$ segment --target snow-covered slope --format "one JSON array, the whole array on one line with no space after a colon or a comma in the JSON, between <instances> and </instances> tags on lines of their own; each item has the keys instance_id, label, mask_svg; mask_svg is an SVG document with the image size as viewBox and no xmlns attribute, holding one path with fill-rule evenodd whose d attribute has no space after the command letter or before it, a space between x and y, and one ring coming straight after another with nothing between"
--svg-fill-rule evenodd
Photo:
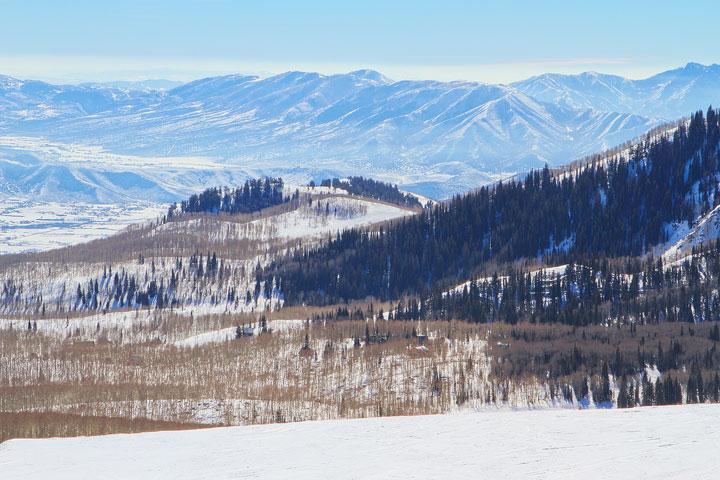
<instances>
[{"instance_id":1,"label":"snow-covered slope","mask_svg":"<svg viewBox=\"0 0 720 480\"><path fill-rule=\"evenodd\" d=\"M706 66L695 63L689 63L684 67L664 72L642 80L632 80L622 77L594 72L588 72L577 75L545 74L512 84L518 90L541 101L550 102L570 108L587 108L601 111L630 113L673 120L699 109L706 109L711 104L716 105L720 100L720 65L715 64Z\"/></svg>"},{"instance_id":2,"label":"snow-covered slope","mask_svg":"<svg viewBox=\"0 0 720 480\"><path fill-rule=\"evenodd\" d=\"M393 82L374 71L364 70L338 75L291 72L267 78L233 75L198 80L167 91L128 90L103 86L65 87L5 78L0 84L0 112L7 120L0 124L0 135L24 136L56 143L100 146L107 151L145 157L193 156L216 159L233 172L253 171L285 178L291 175L317 179L334 176L363 175L395 182L412 191L436 198L465 191L511 173L548 164L562 164L575 157L601 150L642 133L659 122L649 116L578 108L540 101L512 87L468 82L405 81ZM18 145L13 152L34 153L33 149Z\"/></svg>"},{"instance_id":3,"label":"snow-covered slope","mask_svg":"<svg viewBox=\"0 0 720 480\"><path fill-rule=\"evenodd\" d=\"M702 216L697 217L691 226L684 222L671 225L666 229L671 233L670 239L662 249L663 259L666 262L672 262L680 260L691 253L693 248L709 241L717 239L720 235L720 206L714 208Z\"/></svg>"},{"instance_id":4,"label":"snow-covered slope","mask_svg":"<svg viewBox=\"0 0 720 480\"><path fill-rule=\"evenodd\" d=\"M30 122L47 119L90 115L121 106L137 105L149 105L157 102L162 96L158 91L149 89L140 91L100 85L54 85L39 81L31 80L24 81L0 75L0 111L3 115L0 119L0 126L13 125L17 120Z\"/></svg>"},{"instance_id":5,"label":"snow-covered slope","mask_svg":"<svg viewBox=\"0 0 720 480\"><path fill-rule=\"evenodd\" d=\"M136 228L129 243L158 238L175 246L176 239L186 239L197 235L208 252L224 245L243 245L233 260L225 259L224 267L235 270L219 283L205 276L201 294L194 282L186 284L178 278L173 290L179 301L176 307L185 306L203 313L259 311L277 307L280 302L278 291L267 291L258 302L247 293L255 285L254 268L271 260L266 253L270 245L291 247L298 241L309 247L344 229L365 226L413 215L415 211L371 199L330 192L336 190L325 187L304 187L299 201L284 204L278 212L265 211L247 216L204 215L156 224L146 224L145 228ZM12 228L0 228L0 253L17 253L24 250L43 250L106 236L121 228L123 219L164 213L168 210L156 211L145 205L136 205L134 210L114 211L102 205L76 205L74 210L63 210L63 205L49 204L40 209L22 204L13 204L4 210L0 206L0 221L10 224ZM17 307L16 302L35 302L38 298L53 299L53 309L62 308L67 311L78 309L75 284L99 281L95 298L104 311L122 309L111 291L114 285L106 272L109 257L105 256L102 262L61 263L52 275L49 264L31 261L4 268L0 274L0 282L24 284L11 299L4 297L0 310L3 314L15 314L38 307ZM192 260L176 247L167 247L175 260L166 257L140 262L135 258L116 259L111 266L117 272L136 276L138 287L147 288L151 282L160 285L169 285L171 277L183 271L176 261L181 260L186 264L185 271L190 271ZM92 222L92 215L104 216L100 221ZM9 324L0 320L0 330ZM250 244L260 249L253 254ZM230 296L230 289L239 293ZM295 188L286 184L291 193ZM54 207L57 212L47 212Z\"/></svg>"},{"instance_id":6,"label":"snow-covered slope","mask_svg":"<svg viewBox=\"0 0 720 480\"><path fill-rule=\"evenodd\" d=\"M147 200L147 195L166 198L177 193L153 182L157 172L147 172L128 161L120 170L138 175L139 190L127 193L122 180L108 179L107 154L130 154L137 158L191 157L197 160L222 164L232 177L243 178L249 174L269 174L299 181L334 176L363 175L396 182L409 190L437 198L464 191L512 173L548 164L555 165L622 143L664 120L673 120L720 99L720 66L691 64L640 81L590 72L574 76L547 74L508 86L468 82L392 81L371 69L336 75L290 72L267 78L237 75L201 79L166 91L97 85L61 86L0 76L0 136L14 138L1 146L0 191L9 192L48 186L45 191L68 197L68 188L52 185L69 184L91 190L86 196L101 198L112 184L120 189L112 195ZM61 145L58 150L93 150L98 158L85 159L84 169L63 169L36 144ZM190 168L180 168L184 195L212 174L193 174ZM42 170L35 177L27 170Z\"/></svg>"},{"instance_id":7,"label":"snow-covered slope","mask_svg":"<svg viewBox=\"0 0 720 480\"><path fill-rule=\"evenodd\" d=\"M37 440L11 440L0 445L0 463L4 477L16 479L88 479L92 478L123 479L139 478L208 479L250 478L285 479L351 478L355 479L502 478L604 479L609 478L656 479L667 478L716 478L717 462L714 450L720 441L720 431L716 428L720 405L688 405L617 410L563 410L486 412L418 417L394 417L207 429L200 430Z\"/></svg>"}]
</instances>

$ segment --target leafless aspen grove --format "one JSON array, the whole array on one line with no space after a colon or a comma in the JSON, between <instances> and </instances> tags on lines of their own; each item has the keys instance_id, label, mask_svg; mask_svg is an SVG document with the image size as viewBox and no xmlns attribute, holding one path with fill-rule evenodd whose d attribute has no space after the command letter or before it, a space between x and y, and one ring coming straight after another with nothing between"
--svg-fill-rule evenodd
<instances>
[{"instance_id":1,"label":"leafless aspen grove","mask_svg":"<svg viewBox=\"0 0 720 480\"><path fill-rule=\"evenodd\" d=\"M367 301L327 307L285 307L277 285L256 281L255 270L279 254L324 241L339 229L355 225L376 225L414 213L393 205L321 189L308 189L295 201L250 215L194 214L134 227L113 237L55 251L0 257L0 440L15 436L72 435L216 425L234 425L324 419L435 413L491 405L525 406L550 402L569 402L533 372L509 383L493 375L493 364L502 363L502 346L488 326L451 321L415 322L386 319L394 305ZM496 355L487 349L489 341L498 350Z\"/></svg>"}]
</instances>

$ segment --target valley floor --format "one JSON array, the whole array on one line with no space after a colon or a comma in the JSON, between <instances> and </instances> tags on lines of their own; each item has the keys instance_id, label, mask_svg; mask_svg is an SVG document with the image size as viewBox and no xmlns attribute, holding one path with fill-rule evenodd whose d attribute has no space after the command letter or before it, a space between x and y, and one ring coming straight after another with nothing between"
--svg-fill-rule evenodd
<instances>
[{"instance_id":1,"label":"valley floor","mask_svg":"<svg viewBox=\"0 0 720 480\"><path fill-rule=\"evenodd\" d=\"M150 478L196 479L253 478L351 478L356 479L405 478L631 478L635 479L670 478L714 478L717 467L716 447L720 444L720 404L601 410L487 411L444 415L308 422L184 431L33 440L25 439L11 440L0 445L0 468L3 478L21 479Z\"/></svg>"},{"instance_id":2,"label":"valley floor","mask_svg":"<svg viewBox=\"0 0 720 480\"><path fill-rule=\"evenodd\" d=\"M11 198L0 198L0 254L12 254L33 251L44 251L90 241L110 236L123 230L131 225L144 223L153 221L167 213L168 204L149 202L136 202L97 204L78 202L48 202Z\"/></svg>"}]
</instances>

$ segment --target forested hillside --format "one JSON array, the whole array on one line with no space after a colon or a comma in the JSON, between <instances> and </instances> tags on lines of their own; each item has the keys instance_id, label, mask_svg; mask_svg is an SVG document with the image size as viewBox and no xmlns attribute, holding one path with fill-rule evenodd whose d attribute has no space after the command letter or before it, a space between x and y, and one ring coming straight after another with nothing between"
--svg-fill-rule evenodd
<instances>
[{"instance_id":1,"label":"forested hillside","mask_svg":"<svg viewBox=\"0 0 720 480\"><path fill-rule=\"evenodd\" d=\"M720 261L719 128L717 111L711 109L649 135L645 141L557 169L545 169L426 208L394 186L364 178L327 180L321 186L287 186L279 179L250 180L239 189L211 188L172 208L164 218L88 244L48 252L0 257L0 375L0 411L10 415L2 435L37 434L31 429L44 418L25 419L27 412L52 412L69 417L81 432L92 433L92 426L74 418L142 418L179 424L240 424L444 412L487 405L605 407L720 401ZM49 428L42 435L61 435L63 430Z\"/></svg>"},{"instance_id":2,"label":"forested hillside","mask_svg":"<svg viewBox=\"0 0 720 480\"><path fill-rule=\"evenodd\" d=\"M359 176L355 176L344 179L335 178L322 180L321 186L337 188L347 191L352 195L357 195L372 198L406 207L421 207L419 200L414 196L410 194L402 192L395 185Z\"/></svg>"},{"instance_id":3,"label":"forested hillside","mask_svg":"<svg viewBox=\"0 0 720 480\"><path fill-rule=\"evenodd\" d=\"M248 179L243 186L232 189L215 187L207 189L199 194L190 196L189 200L183 201L178 205L173 203L168 212L168 217L185 213L218 213L222 212L231 214L248 213L254 212L295 199L299 196L297 192L291 196L283 196L283 190L284 184L282 179L268 178Z\"/></svg>"},{"instance_id":4,"label":"forested hillside","mask_svg":"<svg viewBox=\"0 0 720 480\"><path fill-rule=\"evenodd\" d=\"M490 326L490 352L498 361L491 369L502 382L522 382L526 377L546 379L550 396L572 401L590 397L596 405L612 402L621 407L719 401L720 392L718 343L720 339L720 243L717 229L720 128L717 111L710 108L705 115L698 111L670 133L648 138L620 155L598 157L573 169L532 171L525 178L484 188L379 229L355 229L342 232L323 246L301 249L265 267L262 278L275 281L287 304L335 304L368 297L393 303L389 312L379 314L395 321L466 321ZM664 253L685 231L699 232L693 247L672 257ZM504 384L500 401L506 401L508 383Z\"/></svg>"},{"instance_id":5,"label":"forested hillside","mask_svg":"<svg viewBox=\"0 0 720 480\"><path fill-rule=\"evenodd\" d=\"M413 215L415 210L375 200L367 196L348 194L346 190L311 186L286 186L281 179L251 179L238 189L211 188L171 207L164 218L104 240L53 252L0 257L0 314L12 315L59 314L70 312L111 311L143 307L159 309L170 308L200 308L221 311L256 311L281 306L273 280L263 281L259 269L281 252L292 251L301 241L306 246L320 244L326 236L348 227L371 224L402 216ZM380 182L371 182L380 189L398 190Z\"/></svg>"},{"instance_id":6,"label":"forested hillside","mask_svg":"<svg viewBox=\"0 0 720 480\"><path fill-rule=\"evenodd\" d=\"M488 262L504 263L551 255L554 261L582 261L587 258L611 258L640 255L668 239L670 226L674 223L692 221L710 210L719 201L717 175L719 171L717 151L720 130L717 111L710 108L706 116L699 111L685 124L679 125L672 135L647 140L634 147L627 156L580 167L570 174L552 175L549 169L533 172L523 179L480 189L378 231L357 229L343 232L325 246L297 252L290 257L280 259L266 269L264 275L279 280L286 302L325 304L370 296L385 300L399 299L402 295L424 295L434 288L448 286L470 278Z\"/></svg>"}]
</instances>

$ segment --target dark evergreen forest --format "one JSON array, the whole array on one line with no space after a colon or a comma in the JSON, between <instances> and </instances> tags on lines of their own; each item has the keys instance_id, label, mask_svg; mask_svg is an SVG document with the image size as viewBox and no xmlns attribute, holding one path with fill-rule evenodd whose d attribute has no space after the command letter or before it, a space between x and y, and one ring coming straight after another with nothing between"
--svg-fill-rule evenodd
<instances>
[{"instance_id":1,"label":"dark evergreen forest","mask_svg":"<svg viewBox=\"0 0 720 480\"><path fill-rule=\"evenodd\" d=\"M508 264L521 259L552 257L553 261L587 263L591 259L598 260L640 255L667 239L666 224L691 220L715 206L720 200L716 175L719 171L717 150L720 133L717 111L710 108L706 114L697 111L687 124L681 124L671 137L648 139L634 147L628 156L584 166L571 173L554 174L547 168L529 173L524 179L482 188L379 230L356 229L343 232L323 246L304 250L277 261L258 276L265 281L277 278L287 303L330 304L369 297L395 301L407 295L421 297L471 278L489 262Z\"/></svg>"},{"instance_id":2,"label":"dark evergreen forest","mask_svg":"<svg viewBox=\"0 0 720 480\"><path fill-rule=\"evenodd\" d=\"M282 179L266 178L247 180L243 186L234 189L210 188L197 195L193 195L186 201L182 201L180 205L171 206L168 213L168 217L185 213L216 213L241 214L254 212L289 201L291 197L283 197L283 188L284 184Z\"/></svg>"},{"instance_id":3,"label":"dark evergreen forest","mask_svg":"<svg viewBox=\"0 0 720 480\"><path fill-rule=\"evenodd\" d=\"M359 176L354 176L344 180L336 178L332 179L326 179L321 182L321 186L332 187L342 189L348 192L352 195L356 195L371 198L406 207L420 207L422 206L417 198L412 195L399 191L396 185L390 184Z\"/></svg>"}]
</instances>

